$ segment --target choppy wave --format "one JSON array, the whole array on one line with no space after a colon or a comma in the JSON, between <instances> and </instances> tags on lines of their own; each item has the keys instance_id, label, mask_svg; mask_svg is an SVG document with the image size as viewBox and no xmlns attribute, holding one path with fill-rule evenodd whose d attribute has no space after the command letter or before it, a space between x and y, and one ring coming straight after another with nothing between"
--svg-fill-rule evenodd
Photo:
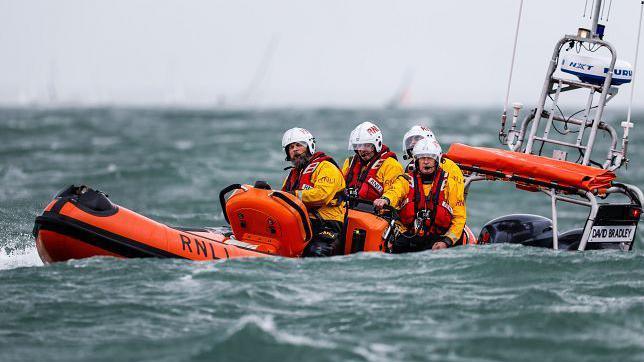
<instances>
[{"instance_id":1,"label":"choppy wave","mask_svg":"<svg viewBox=\"0 0 644 362\"><path fill-rule=\"evenodd\" d=\"M21 250L13 250L7 253L7 247L0 249L0 270L17 268L21 267L42 266L43 264L34 245L34 247Z\"/></svg>"},{"instance_id":2,"label":"choppy wave","mask_svg":"<svg viewBox=\"0 0 644 362\"><path fill-rule=\"evenodd\" d=\"M7 308L2 317L0 346L7 358L24 359L56 352L57 359L109 359L115 356L148 360L245 360L256 358L268 360L359 361L455 360L460 361L495 360L583 360L636 360L644 355L644 323L640 317L644 311L643 253L568 253L513 246L486 246L404 255L363 254L319 260L253 259L207 262L160 260L121 260L110 258L92 258L37 268L18 268L2 271L5 282L0 294ZM26 344L25 339L43 341L36 345Z\"/></svg>"}]
</instances>

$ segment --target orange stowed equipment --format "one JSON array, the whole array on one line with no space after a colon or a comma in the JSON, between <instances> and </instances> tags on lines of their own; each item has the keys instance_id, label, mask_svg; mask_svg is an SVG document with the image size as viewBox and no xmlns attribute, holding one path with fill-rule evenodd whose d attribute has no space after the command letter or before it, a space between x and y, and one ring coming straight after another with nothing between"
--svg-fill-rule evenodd
<instances>
[{"instance_id":1,"label":"orange stowed equipment","mask_svg":"<svg viewBox=\"0 0 644 362\"><path fill-rule=\"evenodd\" d=\"M602 193L611 186L612 181L617 177L612 171L536 155L484 147L476 147L455 143L450 148L445 156L458 164L463 171L482 173L500 179L516 182L520 184L558 189L572 193L581 190Z\"/></svg>"},{"instance_id":2,"label":"orange stowed equipment","mask_svg":"<svg viewBox=\"0 0 644 362\"><path fill-rule=\"evenodd\" d=\"M347 218L346 235L345 241L344 254L350 254L363 251L366 252L388 252L386 243L387 231L390 225L390 221L371 213L355 209L349 209ZM466 224L461 237L453 246L466 245L473 245L478 244L476 237ZM393 229L388 232L393 233Z\"/></svg>"},{"instance_id":3,"label":"orange stowed equipment","mask_svg":"<svg viewBox=\"0 0 644 362\"><path fill-rule=\"evenodd\" d=\"M370 213L349 208L347 218L346 233L344 254L349 254L364 251L376 251L385 252L385 245L383 235L389 225L386 220Z\"/></svg>"},{"instance_id":4,"label":"orange stowed equipment","mask_svg":"<svg viewBox=\"0 0 644 362\"><path fill-rule=\"evenodd\" d=\"M297 197L285 192L255 188L249 185L242 185L234 184L221 191L220 198L225 217L233 230L234 240L238 240L256 245L258 251L286 257L297 257L301 255L304 248L313 235L306 207ZM226 201L221 199L225 194L233 189L237 191Z\"/></svg>"}]
</instances>

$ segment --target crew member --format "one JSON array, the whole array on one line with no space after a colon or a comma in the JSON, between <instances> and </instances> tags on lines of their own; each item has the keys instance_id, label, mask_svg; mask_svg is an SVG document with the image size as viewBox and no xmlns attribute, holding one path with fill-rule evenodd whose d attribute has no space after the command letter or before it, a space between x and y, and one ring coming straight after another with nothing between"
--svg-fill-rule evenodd
<instances>
[{"instance_id":1,"label":"crew member","mask_svg":"<svg viewBox=\"0 0 644 362\"><path fill-rule=\"evenodd\" d=\"M382 133L378 126L371 122L362 122L351 133L349 143L349 150L353 150L356 154L346 159L343 165L342 170L346 182L349 195L365 200L373 201L377 210L387 205L397 207L409 190L409 183L405 177L402 167L398 161L394 152L390 151L389 147L383 144L383 138Z\"/></svg>"},{"instance_id":2,"label":"crew member","mask_svg":"<svg viewBox=\"0 0 644 362\"><path fill-rule=\"evenodd\" d=\"M391 246L392 252L397 253L419 251L429 249L442 249L455 245L462 235L466 220L466 211L464 199L464 180L461 170L454 164L453 168L446 168L446 159L442 157L442 151L438 142L429 138L424 138L416 143L412 151L415 166L413 171L408 174L411 180L411 185L400 213L400 220L406 230L396 238Z\"/></svg>"},{"instance_id":3,"label":"crew member","mask_svg":"<svg viewBox=\"0 0 644 362\"><path fill-rule=\"evenodd\" d=\"M405 168L405 172L409 173L409 172L413 171L414 163L412 153L413 148L418 141L425 138L428 138L432 140L437 140L434 134L430 128L419 124L413 126L407 131L403 137L402 146L403 160L410 160Z\"/></svg>"},{"instance_id":4,"label":"crew member","mask_svg":"<svg viewBox=\"0 0 644 362\"><path fill-rule=\"evenodd\" d=\"M345 210L338 197L344 189L345 182L341 172L334 160L322 152L316 152L315 139L308 130L301 128L292 128L285 132L282 139L282 146L286 154L286 160L292 162L292 168L283 185L282 191L290 192L297 196L306 206L310 216L314 236L303 252L303 256L313 256L318 257L335 255L336 251L339 249Z\"/></svg>"}]
</instances>

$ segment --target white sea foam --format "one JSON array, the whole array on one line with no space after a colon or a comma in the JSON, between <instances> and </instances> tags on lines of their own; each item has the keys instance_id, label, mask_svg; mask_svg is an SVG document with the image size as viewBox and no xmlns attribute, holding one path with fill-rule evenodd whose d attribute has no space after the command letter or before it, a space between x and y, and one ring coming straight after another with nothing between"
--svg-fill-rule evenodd
<instances>
[{"instance_id":1,"label":"white sea foam","mask_svg":"<svg viewBox=\"0 0 644 362\"><path fill-rule=\"evenodd\" d=\"M190 149L194 147L194 142L190 140L179 140L174 142L174 147L179 150L186 150Z\"/></svg>"},{"instance_id":2,"label":"white sea foam","mask_svg":"<svg viewBox=\"0 0 644 362\"><path fill-rule=\"evenodd\" d=\"M331 349L336 347L336 345L328 341L316 340L303 336L297 336L283 331L279 331L272 316L245 315L231 328L226 332L226 339L230 338L241 331L250 326L254 326L260 329L264 332L272 336L277 342L290 345L299 346L308 346L318 348L322 348Z\"/></svg>"},{"instance_id":3,"label":"white sea foam","mask_svg":"<svg viewBox=\"0 0 644 362\"><path fill-rule=\"evenodd\" d=\"M390 345L381 343L372 343L367 346L360 346L353 349L355 353L363 357L368 361L372 361L374 362L381 361L389 361L393 360L392 356L399 352L399 348L395 346Z\"/></svg>"},{"instance_id":4,"label":"white sea foam","mask_svg":"<svg viewBox=\"0 0 644 362\"><path fill-rule=\"evenodd\" d=\"M119 143L119 138L115 137L91 137L91 142L93 146L101 147L105 147L114 145Z\"/></svg>"},{"instance_id":5,"label":"white sea foam","mask_svg":"<svg viewBox=\"0 0 644 362\"><path fill-rule=\"evenodd\" d=\"M118 169L117 165L113 163L111 163L106 167L106 171L109 173L112 173L117 171Z\"/></svg>"},{"instance_id":6,"label":"white sea foam","mask_svg":"<svg viewBox=\"0 0 644 362\"><path fill-rule=\"evenodd\" d=\"M12 269L20 267L42 266L43 264L39 257L35 246L22 250L15 250L8 253L4 248L0 248L0 270Z\"/></svg>"},{"instance_id":7,"label":"white sea foam","mask_svg":"<svg viewBox=\"0 0 644 362\"><path fill-rule=\"evenodd\" d=\"M26 180L30 177L19 167L14 165L8 164L10 165L4 167L0 167L0 175L2 175L2 180L9 184Z\"/></svg>"}]
</instances>

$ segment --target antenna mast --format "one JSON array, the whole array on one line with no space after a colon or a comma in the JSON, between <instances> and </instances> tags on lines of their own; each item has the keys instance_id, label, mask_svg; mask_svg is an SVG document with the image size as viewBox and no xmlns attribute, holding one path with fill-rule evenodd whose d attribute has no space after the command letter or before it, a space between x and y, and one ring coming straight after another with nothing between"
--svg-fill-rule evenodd
<instances>
[{"instance_id":1,"label":"antenna mast","mask_svg":"<svg viewBox=\"0 0 644 362\"><path fill-rule=\"evenodd\" d=\"M603 0L598 0L595 2L595 6L592 18L592 32L593 36L597 36L598 23L600 15L602 3Z\"/></svg>"},{"instance_id":2,"label":"antenna mast","mask_svg":"<svg viewBox=\"0 0 644 362\"><path fill-rule=\"evenodd\" d=\"M631 122L632 110L633 99L634 95L635 81L635 75L637 70L637 66L639 54L639 49L640 39L642 24L642 19L644 12L644 0L642 0L640 6L640 17L638 27L638 32L636 44L635 57L633 65L633 70L631 87L630 92L630 99L628 109L626 122L622 122L621 126L623 127L624 131L622 142L622 155L628 165L627 150L628 152L628 143L629 129L633 127L633 123Z\"/></svg>"},{"instance_id":3,"label":"antenna mast","mask_svg":"<svg viewBox=\"0 0 644 362\"><path fill-rule=\"evenodd\" d=\"M523 5L523 0L521 0L518 13L513 46L513 49L507 86L503 112L501 119L501 128L499 132L499 140L503 143L506 136L505 131L505 126L507 118L507 112L509 104L509 98L514 66L516 56L517 44L519 32L521 18Z\"/></svg>"}]
</instances>

